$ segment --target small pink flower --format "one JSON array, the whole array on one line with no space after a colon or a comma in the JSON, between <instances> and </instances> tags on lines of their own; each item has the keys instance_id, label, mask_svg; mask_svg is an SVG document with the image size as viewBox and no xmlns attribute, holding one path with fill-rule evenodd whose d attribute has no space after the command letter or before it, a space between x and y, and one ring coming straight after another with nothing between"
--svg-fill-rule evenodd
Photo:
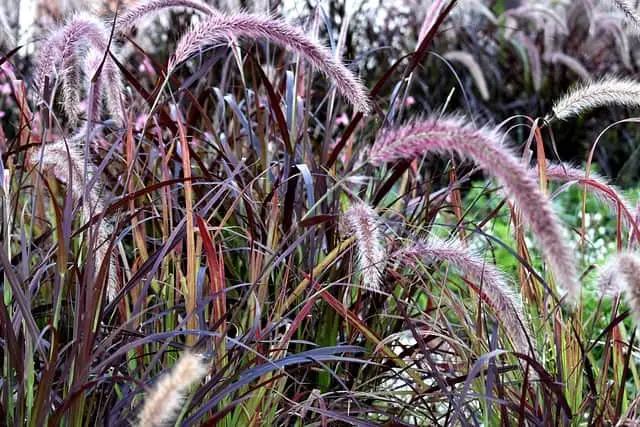
<instances>
[{"instance_id":1,"label":"small pink flower","mask_svg":"<svg viewBox=\"0 0 640 427\"><path fill-rule=\"evenodd\" d=\"M414 97L412 96L408 96L405 101L405 106L411 106L415 104L416 102Z\"/></svg>"},{"instance_id":2,"label":"small pink flower","mask_svg":"<svg viewBox=\"0 0 640 427\"><path fill-rule=\"evenodd\" d=\"M350 119L349 118L345 112L343 112L340 116L336 118L336 124L340 126L345 126L349 123Z\"/></svg>"},{"instance_id":3,"label":"small pink flower","mask_svg":"<svg viewBox=\"0 0 640 427\"><path fill-rule=\"evenodd\" d=\"M136 119L135 125L135 129L140 132L143 128L147 120L148 116L147 114L140 114Z\"/></svg>"}]
</instances>

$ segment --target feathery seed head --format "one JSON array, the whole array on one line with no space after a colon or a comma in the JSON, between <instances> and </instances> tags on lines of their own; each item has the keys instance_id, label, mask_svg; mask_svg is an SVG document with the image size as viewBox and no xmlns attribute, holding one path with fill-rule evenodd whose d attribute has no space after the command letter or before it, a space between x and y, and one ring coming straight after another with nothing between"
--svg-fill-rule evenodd
<instances>
[{"instance_id":1,"label":"feathery seed head","mask_svg":"<svg viewBox=\"0 0 640 427\"><path fill-rule=\"evenodd\" d=\"M540 190L535 176L502 142L505 136L489 128L476 129L460 117L446 117L415 121L401 127L382 131L373 146L369 161L375 165L400 159L412 159L430 153L454 153L462 157L471 159L476 163L488 174L496 178L504 188L508 196L514 200L546 257L548 263L560 285L567 291L568 301L573 302L577 299L580 288L574 261L562 233L562 229L556 218L550 201Z\"/></svg>"},{"instance_id":2,"label":"feathery seed head","mask_svg":"<svg viewBox=\"0 0 640 427\"><path fill-rule=\"evenodd\" d=\"M626 0L613 0L612 3L623 12L626 18L635 28L636 32L640 31L640 17L635 6L636 1L632 3Z\"/></svg>"},{"instance_id":3,"label":"feathery seed head","mask_svg":"<svg viewBox=\"0 0 640 427\"><path fill-rule=\"evenodd\" d=\"M7 18L5 9L2 7L0 7L0 48L1 46L13 48L17 44L14 36L14 31L9 23Z\"/></svg>"},{"instance_id":4,"label":"feathery seed head","mask_svg":"<svg viewBox=\"0 0 640 427\"><path fill-rule=\"evenodd\" d=\"M565 182L574 182L586 188L592 194L610 207L612 211L616 213L620 210L621 217L626 226L630 226L634 220L633 211L630 203L613 185L609 184L605 178L594 172L590 172L588 176L584 169L564 163L547 163L546 177L551 181Z\"/></svg>"},{"instance_id":5,"label":"feathery seed head","mask_svg":"<svg viewBox=\"0 0 640 427\"><path fill-rule=\"evenodd\" d=\"M73 126L77 115L77 102L79 98L79 89L81 85L78 67L86 75L90 74L89 78L94 76L87 67L88 62L85 57L89 55L92 59L100 55L100 63L109 45L109 29L99 18L87 13L77 13L65 25L53 32L43 45L40 50L36 68L34 82L39 92L40 99L50 106L55 96L57 86L61 85L63 89L63 107ZM101 91L95 94L99 104L102 99L106 100L109 113L116 119L120 121L124 120L124 113L121 108L120 99L123 85L119 71L114 61L108 56L104 63ZM48 76L51 83L51 90L45 100L45 81ZM95 64L95 60L90 60L91 64Z\"/></svg>"},{"instance_id":6,"label":"feathery seed head","mask_svg":"<svg viewBox=\"0 0 640 427\"><path fill-rule=\"evenodd\" d=\"M467 52L461 51L449 51L442 56L449 61L455 61L460 63L465 66L470 73L474 80L482 98L484 101L488 101L490 97L488 86L480 65L477 62L472 55Z\"/></svg>"},{"instance_id":7,"label":"feathery seed head","mask_svg":"<svg viewBox=\"0 0 640 427\"><path fill-rule=\"evenodd\" d=\"M52 77L56 75L63 75L73 60L90 46L102 51L106 50L108 37L108 33L105 25L98 17L85 13L78 13L68 20L66 24L54 31L45 41L40 50L38 62L35 72L35 83L41 94L44 89L44 82L46 77Z\"/></svg>"},{"instance_id":8,"label":"feathery seed head","mask_svg":"<svg viewBox=\"0 0 640 427\"><path fill-rule=\"evenodd\" d=\"M583 80L583 81L588 82L592 81L593 79L590 72L586 68L578 59L563 52L559 51L547 52L543 57L545 60L554 64L561 64L571 70Z\"/></svg>"},{"instance_id":9,"label":"feathery seed head","mask_svg":"<svg viewBox=\"0 0 640 427\"><path fill-rule=\"evenodd\" d=\"M617 254L611 257L600 271L598 278L599 285L602 292L609 295L624 292L633 316L638 324L640 321L640 257L637 253L626 251Z\"/></svg>"},{"instance_id":10,"label":"feathery seed head","mask_svg":"<svg viewBox=\"0 0 640 427\"><path fill-rule=\"evenodd\" d=\"M386 261L386 251L384 245L384 237L381 228L382 224L378 215L371 207L364 203L358 203L351 206L345 213L345 220L348 226L349 230L355 234L357 246L357 263L362 275L363 283L366 289L379 290L381 286L382 276Z\"/></svg>"},{"instance_id":11,"label":"feathery seed head","mask_svg":"<svg viewBox=\"0 0 640 427\"><path fill-rule=\"evenodd\" d=\"M66 141L61 140L46 144L42 147L36 147L27 152L27 163L42 167L42 171L51 172L59 180L68 185L68 190L72 191L72 199L77 203L85 194L85 159L82 144L87 128L83 128ZM109 301L113 300L117 293L117 280L115 264L115 258L109 251L109 242L112 232L112 227L107 221L103 220L93 228L96 242L95 257L95 275L99 274L99 269L105 261L110 262L109 273L107 280L107 297ZM104 212L104 203L100 195L100 188L96 183L87 194L88 199L83 201L83 210L84 220L88 221L94 212ZM87 162L89 181L94 173L95 167L92 163ZM41 149L44 150L41 163L39 162Z\"/></svg>"},{"instance_id":12,"label":"feathery seed head","mask_svg":"<svg viewBox=\"0 0 640 427\"><path fill-rule=\"evenodd\" d=\"M243 13L231 15L218 14L210 16L187 32L179 42L173 55L168 64L169 73L173 72L177 65L185 61L194 54L221 41L225 37L231 39L238 39L242 37L257 38L265 38L293 51L303 57L316 69L321 71L333 81L340 92L355 108L364 113L368 113L370 109L369 99L365 88L355 76L326 48L306 35L299 29L281 20L266 16Z\"/></svg>"},{"instance_id":13,"label":"feathery seed head","mask_svg":"<svg viewBox=\"0 0 640 427\"><path fill-rule=\"evenodd\" d=\"M570 90L567 94L556 101L552 109L553 114L547 116L545 121L560 120L566 120L574 116L578 116L588 111L599 107L606 106L620 105L630 107L636 107L640 106L640 83L634 80L628 79L620 79L612 77L608 77L594 82L589 82L581 84Z\"/></svg>"},{"instance_id":14,"label":"feathery seed head","mask_svg":"<svg viewBox=\"0 0 640 427\"><path fill-rule=\"evenodd\" d=\"M138 419L138 425L141 427L152 427L165 425L173 420L182 407L190 387L201 380L208 373L208 365L202 355L186 352L176 364L171 371L160 378L153 390L147 398Z\"/></svg>"},{"instance_id":15,"label":"feathery seed head","mask_svg":"<svg viewBox=\"0 0 640 427\"><path fill-rule=\"evenodd\" d=\"M467 248L458 240L450 240L446 241L436 238L430 237L428 241L416 242L394 253L392 257L411 263L417 260L429 264L445 261L476 283L485 299L496 313L497 317L509 335L515 351L525 354L531 354L528 337L529 329L521 301L509 286L503 274L492 264L485 261L482 256Z\"/></svg>"},{"instance_id":16,"label":"feathery seed head","mask_svg":"<svg viewBox=\"0 0 640 427\"><path fill-rule=\"evenodd\" d=\"M159 11L163 9L180 7L193 9L208 15L213 15L219 13L216 9L198 0L142 0L129 7L117 18L116 31L121 34L125 34L131 30L139 21L151 14Z\"/></svg>"}]
</instances>

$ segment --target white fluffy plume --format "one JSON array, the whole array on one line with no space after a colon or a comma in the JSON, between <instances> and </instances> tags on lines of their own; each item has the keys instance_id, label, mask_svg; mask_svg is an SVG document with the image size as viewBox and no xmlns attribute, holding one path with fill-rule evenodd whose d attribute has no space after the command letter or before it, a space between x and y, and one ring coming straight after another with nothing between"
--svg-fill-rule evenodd
<instances>
[{"instance_id":1,"label":"white fluffy plume","mask_svg":"<svg viewBox=\"0 0 640 427\"><path fill-rule=\"evenodd\" d=\"M203 356L195 353L186 352L176 364L171 371L160 378L153 390L147 398L138 418L138 427L151 427L168 425L182 408L190 387L201 380L208 373L208 366Z\"/></svg>"},{"instance_id":2,"label":"white fluffy plume","mask_svg":"<svg viewBox=\"0 0 640 427\"><path fill-rule=\"evenodd\" d=\"M350 207L345 213L345 220L350 231L354 233L356 238L357 258L358 267L361 272L364 287L374 290L380 289L382 278L382 274L386 261L386 251L384 245L384 238L381 228L381 222L377 213L365 203L357 203Z\"/></svg>"},{"instance_id":3,"label":"white fluffy plume","mask_svg":"<svg viewBox=\"0 0 640 427\"><path fill-rule=\"evenodd\" d=\"M578 85L554 103L552 115L547 116L546 120L550 121L554 119L562 120L566 120L574 116L578 116L586 112L602 106L612 106L617 105L631 107L636 107L640 106L640 83L631 79L621 79L608 77L595 82Z\"/></svg>"}]
</instances>

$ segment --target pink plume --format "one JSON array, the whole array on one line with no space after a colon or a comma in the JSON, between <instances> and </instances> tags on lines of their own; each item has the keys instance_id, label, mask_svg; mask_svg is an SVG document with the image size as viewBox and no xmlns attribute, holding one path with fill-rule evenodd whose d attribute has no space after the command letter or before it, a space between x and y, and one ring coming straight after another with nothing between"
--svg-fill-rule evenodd
<instances>
[{"instance_id":1,"label":"pink plume","mask_svg":"<svg viewBox=\"0 0 640 427\"><path fill-rule=\"evenodd\" d=\"M467 121L460 117L444 117L439 119L430 119L413 122L398 128L383 131L378 137L371 151L369 161L375 165L400 159L412 159L430 153L454 153L466 158L470 158L502 184L508 196L514 199L538 242L557 280L567 290L567 296L571 303L575 303L579 295L580 286L571 250L566 243L561 227L556 218L550 201L540 190L535 176L502 142L505 136L489 128L476 129Z\"/></svg>"},{"instance_id":2,"label":"pink plume","mask_svg":"<svg viewBox=\"0 0 640 427\"><path fill-rule=\"evenodd\" d=\"M142 19L152 13L158 12L163 9L181 7L197 10L208 15L219 14L216 9L200 1L194 0L142 0L129 7L117 18L116 31L120 33L126 33Z\"/></svg>"},{"instance_id":3,"label":"pink plume","mask_svg":"<svg viewBox=\"0 0 640 427\"><path fill-rule=\"evenodd\" d=\"M304 58L315 68L323 72L335 83L337 88L344 96L350 102L360 111L366 113L370 111L369 101L366 90L356 77L325 47L310 38L299 29L281 20L253 14L242 13L234 15L212 15L186 33L179 42L173 56L169 62L168 69L170 73L180 64L196 53L219 42L222 38L237 39L242 37L257 38L266 38L295 52Z\"/></svg>"},{"instance_id":4,"label":"pink plume","mask_svg":"<svg viewBox=\"0 0 640 427\"><path fill-rule=\"evenodd\" d=\"M465 247L460 241L453 240L445 241L435 238L430 238L429 241L415 243L396 252L392 257L413 263L418 260L428 264L440 262L447 262L476 283L481 294L493 309L513 343L514 351L525 354L535 354L535 351L530 351L529 338L530 332L521 301L509 286L503 274L492 264L485 261L482 256Z\"/></svg>"}]
</instances>

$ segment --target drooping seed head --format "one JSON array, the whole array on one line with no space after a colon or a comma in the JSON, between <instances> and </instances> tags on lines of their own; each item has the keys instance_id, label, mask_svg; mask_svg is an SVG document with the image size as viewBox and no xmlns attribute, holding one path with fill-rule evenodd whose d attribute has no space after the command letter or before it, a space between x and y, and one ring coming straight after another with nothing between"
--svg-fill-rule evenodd
<instances>
[{"instance_id":1,"label":"drooping seed head","mask_svg":"<svg viewBox=\"0 0 640 427\"><path fill-rule=\"evenodd\" d=\"M577 86L555 102L553 108L553 114L546 117L546 121L559 120L566 120L574 116L578 116L593 109L604 106L612 106L617 105L631 107L636 107L640 106L640 84L634 80L630 79L622 79L611 77L607 77L597 81L584 83Z\"/></svg>"},{"instance_id":2,"label":"drooping seed head","mask_svg":"<svg viewBox=\"0 0 640 427\"><path fill-rule=\"evenodd\" d=\"M613 255L599 272L598 281L601 292L605 295L610 295L624 292L633 316L637 323L640 323L640 257L637 253L626 251Z\"/></svg>"},{"instance_id":3,"label":"drooping seed head","mask_svg":"<svg viewBox=\"0 0 640 427\"><path fill-rule=\"evenodd\" d=\"M100 54L104 55L109 47L109 30L103 21L88 13L77 13L67 23L52 33L41 45L36 67L34 81L39 93L40 99L48 105L52 104L58 86L62 86L64 91L63 95L64 109L73 121L77 108L75 104L79 98L79 88L83 86L80 77L80 73L88 74L90 72L82 66L87 65L86 56ZM109 112L117 121L124 121L124 115L120 101L123 86L119 71L111 57L107 56L104 62L104 82L99 96L106 100ZM50 93L45 95L45 80L49 79Z\"/></svg>"},{"instance_id":4,"label":"drooping seed head","mask_svg":"<svg viewBox=\"0 0 640 427\"><path fill-rule=\"evenodd\" d=\"M594 172L589 172L588 177L586 170L564 163L547 163L546 177L551 181L556 181L565 183L574 182L583 187L609 207L615 214L620 210L621 217L625 224L629 226L634 221L633 210L630 203L613 185L609 184L605 178ZM562 190L566 190L569 187L563 187Z\"/></svg>"},{"instance_id":5,"label":"drooping seed head","mask_svg":"<svg viewBox=\"0 0 640 427\"><path fill-rule=\"evenodd\" d=\"M571 250L568 246L561 227L555 216L550 200L541 192L535 175L503 143L505 136L493 129L486 128L476 129L467 121L460 117L446 117L414 121L401 127L383 130L377 138L370 154L369 160L374 166L401 159L413 159L429 153L454 153L462 157L471 159L487 173L498 180L509 197L515 201L522 214L526 224L528 224L560 286L566 289L568 302L575 303L579 295L580 287Z\"/></svg>"},{"instance_id":6,"label":"drooping seed head","mask_svg":"<svg viewBox=\"0 0 640 427\"><path fill-rule=\"evenodd\" d=\"M481 68L472 55L467 52L461 51L448 51L443 56L444 58L450 61L458 62L465 66L470 73L483 100L487 101L490 97L488 86Z\"/></svg>"},{"instance_id":7,"label":"drooping seed head","mask_svg":"<svg viewBox=\"0 0 640 427\"><path fill-rule=\"evenodd\" d=\"M612 3L619 9L623 12L628 22L632 24L636 32L640 31L640 15L637 10L634 4L626 0L612 0Z\"/></svg>"},{"instance_id":8,"label":"drooping seed head","mask_svg":"<svg viewBox=\"0 0 640 427\"><path fill-rule=\"evenodd\" d=\"M322 72L334 82L338 90L358 110L365 113L370 111L369 99L365 88L360 82L328 49L306 35L299 29L281 20L266 16L243 13L231 15L225 15L221 14L210 16L194 27L181 38L172 57L168 63L169 74L180 64L196 53L200 52L216 44L225 38L232 39L238 39L245 37L254 39L265 38L295 52L305 59L316 69Z\"/></svg>"},{"instance_id":9,"label":"drooping seed head","mask_svg":"<svg viewBox=\"0 0 640 427\"><path fill-rule=\"evenodd\" d=\"M480 255L464 246L461 241L453 240L444 241L440 239L431 237L428 241L415 242L393 254L393 258L407 261L412 263L418 260L427 264L443 262L449 263L453 267L476 284L481 294L495 312L496 316L511 339L515 351L525 354L535 354L535 350L531 352L528 337L530 333L528 322L523 310L522 302L508 284L504 275L492 264L488 262Z\"/></svg>"},{"instance_id":10,"label":"drooping seed head","mask_svg":"<svg viewBox=\"0 0 640 427\"><path fill-rule=\"evenodd\" d=\"M142 0L130 6L117 18L116 29L117 33L125 34L129 32L138 22L152 14L168 8L177 8L179 7L192 9L203 13L207 15L219 14L216 9L198 0Z\"/></svg>"}]
</instances>

